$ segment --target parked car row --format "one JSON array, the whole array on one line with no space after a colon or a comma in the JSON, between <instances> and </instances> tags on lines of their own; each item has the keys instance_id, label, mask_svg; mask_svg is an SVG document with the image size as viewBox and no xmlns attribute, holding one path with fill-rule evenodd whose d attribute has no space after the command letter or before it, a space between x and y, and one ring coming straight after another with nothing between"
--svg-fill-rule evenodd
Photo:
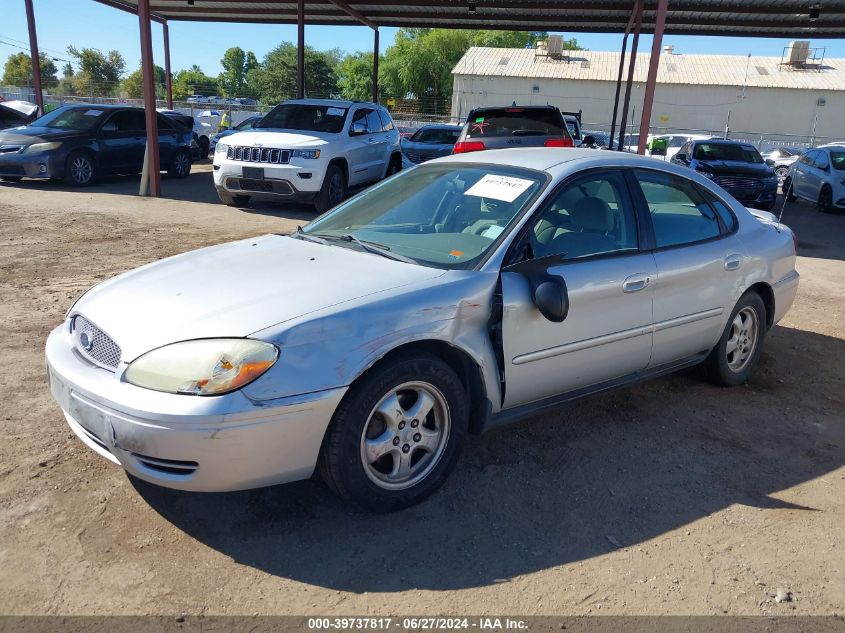
<instances>
[{"instance_id":1,"label":"parked car row","mask_svg":"<svg viewBox=\"0 0 845 633\"><path fill-rule=\"evenodd\" d=\"M783 183L784 193L789 201L799 198L816 204L821 211L828 212L837 209L845 209L845 144L839 145L833 144L812 149L805 152L793 163Z\"/></svg>"}]
</instances>

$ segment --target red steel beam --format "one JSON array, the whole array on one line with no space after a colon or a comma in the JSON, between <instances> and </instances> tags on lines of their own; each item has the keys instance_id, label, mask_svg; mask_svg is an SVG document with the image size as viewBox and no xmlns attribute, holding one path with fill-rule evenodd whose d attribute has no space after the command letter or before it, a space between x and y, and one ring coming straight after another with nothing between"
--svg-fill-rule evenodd
<instances>
[{"instance_id":1,"label":"red steel beam","mask_svg":"<svg viewBox=\"0 0 845 633\"><path fill-rule=\"evenodd\" d=\"M374 46L373 59L372 82L372 100L374 103L378 103L379 95L378 76L379 68L379 32L378 28L374 28Z\"/></svg>"},{"instance_id":2,"label":"red steel beam","mask_svg":"<svg viewBox=\"0 0 845 633\"><path fill-rule=\"evenodd\" d=\"M41 76L40 58L37 41L36 27L32 0L25 0L26 13L28 26L31 60L31 65L33 76L33 84L36 103L39 109L39 116L44 114L44 109Z\"/></svg>"},{"instance_id":3,"label":"red steel beam","mask_svg":"<svg viewBox=\"0 0 845 633\"><path fill-rule=\"evenodd\" d=\"M166 20L163 26L163 39L164 47L165 69L166 100L168 109L173 109L172 84L170 52L169 35L169 29Z\"/></svg>"},{"instance_id":4,"label":"red steel beam","mask_svg":"<svg viewBox=\"0 0 845 633\"><path fill-rule=\"evenodd\" d=\"M155 72L153 60L150 10L149 9L149 0L138 0L138 12L140 36L143 85L146 128L146 134L148 165L149 196L157 197L161 196L161 183L155 84Z\"/></svg>"},{"instance_id":5,"label":"red steel beam","mask_svg":"<svg viewBox=\"0 0 845 633\"><path fill-rule=\"evenodd\" d=\"M359 11L351 7L348 3L343 0L328 0L334 5L351 16L370 28L377 29L378 25L373 21Z\"/></svg>"},{"instance_id":6,"label":"red steel beam","mask_svg":"<svg viewBox=\"0 0 845 633\"><path fill-rule=\"evenodd\" d=\"M94 0L102 4L137 16L138 11L132 6L123 3L117 0ZM161 24L164 24L166 20L162 17L152 13L150 15L151 20Z\"/></svg>"},{"instance_id":7,"label":"red steel beam","mask_svg":"<svg viewBox=\"0 0 845 633\"><path fill-rule=\"evenodd\" d=\"M619 132L619 146L624 146L624 138L626 130L628 111L629 109L631 89L633 81L638 46L638 42L642 23L644 4L644 0L638 0L635 14L634 33L628 71L625 94Z\"/></svg>"},{"instance_id":8,"label":"red steel beam","mask_svg":"<svg viewBox=\"0 0 845 633\"><path fill-rule=\"evenodd\" d=\"M304 98L305 92L305 87L304 48L305 44L304 27L304 0L298 0L297 9L297 98L300 99Z\"/></svg>"},{"instance_id":9,"label":"red steel beam","mask_svg":"<svg viewBox=\"0 0 845 633\"><path fill-rule=\"evenodd\" d=\"M656 85L656 80L659 64L668 5L668 0L659 0L655 24L649 68L647 77L640 129L639 143L637 153L644 154L650 122Z\"/></svg>"}]
</instances>

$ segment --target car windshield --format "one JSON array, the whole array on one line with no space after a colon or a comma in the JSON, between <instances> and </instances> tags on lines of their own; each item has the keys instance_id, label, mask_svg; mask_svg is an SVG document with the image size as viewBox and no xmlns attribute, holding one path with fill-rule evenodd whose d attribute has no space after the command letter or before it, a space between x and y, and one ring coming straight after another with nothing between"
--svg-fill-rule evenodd
<instances>
[{"instance_id":1,"label":"car windshield","mask_svg":"<svg viewBox=\"0 0 845 633\"><path fill-rule=\"evenodd\" d=\"M280 104L268 113L256 127L334 133L342 132L347 112L347 108L325 105L297 104Z\"/></svg>"},{"instance_id":2,"label":"car windshield","mask_svg":"<svg viewBox=\"0 0 845 633\"><path fill-rule=\"evenodd\" d=\"M454 129L433 128L431 129L420 129L411 137L410 141L417 143L436 144L452 145L459 139L461 129Z\"/></svg>"},{"instance_id":3,"label":"car windshield","mask_svg":"<svg viewBox=\"0 0 845 633\"><path fill-rule=\"evenodd\" d=\"M254 128L260 119L256 117L252 117L247 119L235 126L235 130L246 130Z\"/></svg>"},{"instance_id":4,"label":"car windshield","mask_svg":"<svg viewBox=\"0 0 845 633\"><path fill-rule=\"evenodd\" d=\"M698 143L695 148L693 158L708 161L732 161L750 163L762 163L764 162L760 154L754 147L745 145L725 143Z\"/></svg>"},{"instance_id":5,"label":"car windshield","mask_svg":"<svg viewBox=\"0 0 845 633\"><path fill-rule=\"evenodd\" d=\"M37 119L31 123L32 126L87 131L94 128L102 118L106 110L95 106L86 106L84 107L65 107L59 108Z\"/></svg>"},{"instance_id":6,"label":"car windshield","mask_svg":"<svg viewBox=\"0 0 845 633\"><path fill-rule=\"evenodd\" d=\"M410 258L421 264L446 269L464 269L473 267L492 247L531 202L547 181L546 174L538 171L494 165L453 163L425 165L406 171L358 195L312 223L305 230L305 234L328 239L332 245L360 248L350 236L399 257Z\"/></svg>"},{"instance_id":7,"label":"car windshield","mask_svg":"<svg viewBox=\"0 0 845 633\"><path fill-rule=\"evenodd\" d=\"M468 121L466 138L504 137L515 136L569 136L560 113L551 108L538 108L534 109L513 107L481 110L472 113Z\"/></svg>"},{"instance_id":8,"label":"car windshield","mask_svg":"<svg viewBox=\"0 0 845 633\"><path fill-rule=\"evenodd\" d=\"M830 159L833 169L840 171L845 171L845 151L830 151Z\"/></svg>"}]
</instances>

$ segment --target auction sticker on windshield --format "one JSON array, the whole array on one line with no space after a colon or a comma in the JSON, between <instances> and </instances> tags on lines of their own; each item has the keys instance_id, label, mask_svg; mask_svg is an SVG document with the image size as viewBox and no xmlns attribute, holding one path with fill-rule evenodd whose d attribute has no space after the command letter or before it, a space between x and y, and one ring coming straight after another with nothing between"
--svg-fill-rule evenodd
<instances>
[{"instance_id":1,"label":"auction sticker on windshield","mask_svg":"<svg viewBox=\"0 0 845 633\"><path fill-rule=\"evenodd\" d=\"M345 109L341 108L333 107L329 107L326 112L328 116L343 116L345 113Z\"/></svg>"},{"instance_id":2,"label":"auction sticker on windshield","mask_svg":"<svg viewBox=\"0 0 845 633\"><path fill-rule=\"evenodd\" d=\"M99 116L104 111L100 110L95 110L91 109L93 110L87 110L84 114L87 116Z\"/></svg>"},{"instance_id":3,"label":"auction sticker on windshield","mask_svg":"<svg viewBox=\"0 0 845 633\"><path fill-rule=\"evenodd\" d=\"M488 174L479 180L469 189L465 193L465 195L489 198L506 202L512 202L532 185L534 181L520 178L500 175Z\"/></svg>"}]
</instances>

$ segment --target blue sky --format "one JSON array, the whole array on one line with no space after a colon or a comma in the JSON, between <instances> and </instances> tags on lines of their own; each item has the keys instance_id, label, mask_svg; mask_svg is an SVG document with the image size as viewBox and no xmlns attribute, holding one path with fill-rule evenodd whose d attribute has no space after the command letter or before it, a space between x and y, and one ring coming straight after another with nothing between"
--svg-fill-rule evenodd
<instances>
[{"instance_id":1,"label":"blue sky","mask_svg":"<svg viewBox=\"0 0 845 633\"><path fill-rule=\"evenodd\" d=\"M55 58L66 59L68 45L97 48L105 52L112 49L120 51L126 60L128 73L137 68L140 59L137 18L130 14L107 7L91 0L34 0L39 42L42 51ZM238 45L255 53L260 58L282 41L296 41L296 27L292 25L267 25L170 22L171 58L174 71L197 64L208 74L215 76L221 71L220 59L227 48ZM782 39L666 36L663 44L674 44L678 53L748 54L779 57L787 41ZM306 28L306 43L320 50L338 47L345 51L372 50L372 31L366 27L342 27L310 26ZM4 0L4 18L0 30L0 64L23 47L28 52L27 26L23 0ZM622 35L607 34L565 33L566 37L576 37L582 45L592 50L619 50ZM827 57L845 57L845 40L813 40L813 46L825 46ZM154 60L163 66L163 48L160 25L153 24ZM383 28L380 35L382 51L392 43L396 29ZM650 51L650 36L641 39L641 50ZM60 69L64 62L56 62Z\"/></svg>"}]
</instances>

